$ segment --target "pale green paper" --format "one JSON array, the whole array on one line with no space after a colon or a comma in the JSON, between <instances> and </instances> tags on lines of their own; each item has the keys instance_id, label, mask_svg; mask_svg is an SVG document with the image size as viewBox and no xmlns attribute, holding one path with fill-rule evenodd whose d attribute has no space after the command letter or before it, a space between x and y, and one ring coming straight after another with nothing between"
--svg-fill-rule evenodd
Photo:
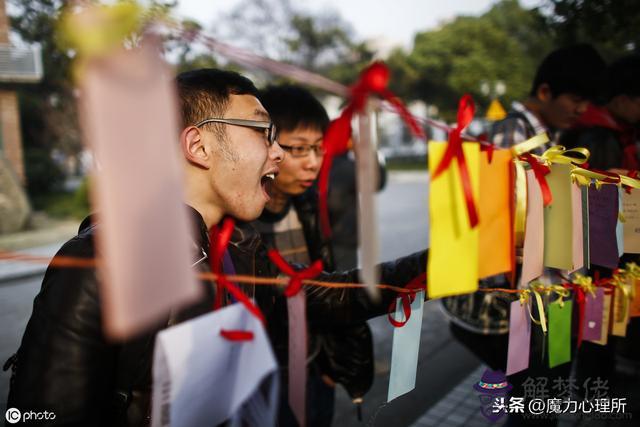
<instances>
[{"instance_id":1,"label":"pale green paper","mask_svg":"<svg viewBox=\"0 0 640 427\"><path fill-rule=\"evenodd\" d=\"M551 205L544 208L544 266L573 271L573 219L572 196L571 165L553 164L550 172L546 177L553 199Z\"/></svg>"},{"instance_id":2,"label":"pale green paper","mask_svg":"<svg viewBox=\"0 0 640 427\"><path fill-rule=\"evenodd\" d=\"M551 303L548 307L548 318L549 322L548 331L548 348L549 364L550 368L569 362L571 359L571 332L572 310L572 301L565 301L563 306L557 303Z\"/></svg>"}]
</instances>

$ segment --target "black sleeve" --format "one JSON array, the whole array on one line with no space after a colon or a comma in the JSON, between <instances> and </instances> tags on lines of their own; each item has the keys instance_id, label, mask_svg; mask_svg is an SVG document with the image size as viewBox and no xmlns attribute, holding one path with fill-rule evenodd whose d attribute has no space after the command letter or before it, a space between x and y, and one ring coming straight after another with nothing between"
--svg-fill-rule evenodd
<instances>
[{"instance_id":1,"label":"black sleeve","mask_svg":"<svg viewBox=\"0 0 640 427\"><path fill-rule=\"evenodd\" d=\"M308 319L312 323L327 324L351 323L375 317L386 313L390 304L397 296L397 292L380 288L380 297L377 301L371 298L367 290L363 288L331 288L316 286L306 286ZM399 259L395 261L380 264L380 282L385 284L404 287L413 279L426 271L428 252L425 250ZM355 269L347 272L323 273L316 280L331 282L352 283L360 282L360 271Z\"/></svg>"},{"instance_id":2,"label":"black sleeve","mask_svg":"<svg viewBox=\"0 0 640 427\"><path fill-rule=\"evenodd\" d=\"M108 344L103 336L97 280L95 270L80 268L50 268L45 276L40 293L35 298L32 314L23 337L10 387L8 407L14 407L24 411L54 411L55 419L50 425L102 425L101 415L108 414L113 398L115 375L116 346ZM76 238L65 245L58 254L72 256L87 255L87 243Z\"/></svg>"}]
</instances>

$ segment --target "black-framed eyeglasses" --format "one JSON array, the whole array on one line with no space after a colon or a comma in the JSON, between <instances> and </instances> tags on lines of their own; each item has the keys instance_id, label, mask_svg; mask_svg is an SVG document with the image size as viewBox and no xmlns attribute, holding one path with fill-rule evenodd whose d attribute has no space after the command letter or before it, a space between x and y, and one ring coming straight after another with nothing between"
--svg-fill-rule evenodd
<instances>
[{"instance_id":1,"label":"black-framed eyeglasses","mask_svg":"<svg viewBox=\"0 0 640 427\"><path fill-rule=\"evenodd\" d=\"M268 143L269 147L273 145L277 139L277 132L275 124L272 122L241 119L208 118L207 118L195 124L194 127L200 127L209 123L220 123L251 128L264 130L266 139Z\"/></svg>"},{"instance_id":2,"label":"black-framed eyeglasses","mask_svg":"<svg viewBox=\"0 0 640 427\"><path fill-rule=\"evenodd\" d=\"M295 146L288 146L280 144L281 148L289 153L292 157L297 158L307 157L313 150L316 155L320 157L324 155L325 149L322 144L307 145Z\"/></svg>"}]
</instances>

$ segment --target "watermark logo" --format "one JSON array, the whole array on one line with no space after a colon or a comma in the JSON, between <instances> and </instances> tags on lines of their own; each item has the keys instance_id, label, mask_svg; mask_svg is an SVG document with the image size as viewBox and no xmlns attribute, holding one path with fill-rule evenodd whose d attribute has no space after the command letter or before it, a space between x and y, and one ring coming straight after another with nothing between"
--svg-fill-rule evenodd
<instances>
[{"instance_id":1,"label":"watermark logo","mask_svg":"<svg viewBox=\"0 0 640 427\"><path fill-rule=\"evenodd\" d=\"M481 414L490 421L495 422L507 415L507 411L504 405L500 406L498 402L503 402L508 395L508 392L512 389L512 385L508 383L504 372L498 370L494 371L488 368L482 376L481 380L472 386L478 392L478 396L481 403Z\"/></svg>"},{"instance_id":2,"label":"watermark logo","mask_svg":"<svg viewBox=\"0 0 640 427\"><path fill-rule=\"evenodd\" d=\"M8 408L5 413L5 417L6 421L10 424L15 424L21 421L21 411L15 408Z\"/></svg>"},{"instance_id":3,"label":"watermark logo","mask_svg":"<svg viewBox=\"0 0 640 427\"><path fill-rule=\"evenodd\" d=\"M6 421L10 424L15 424L19 422L34 421L53 420L57 419L55 413L50 411L39 411L41 412L29 411L22 412L18 409L14 408L9 408L5 413L5 417Z\"/></svg>"}]
</instances>

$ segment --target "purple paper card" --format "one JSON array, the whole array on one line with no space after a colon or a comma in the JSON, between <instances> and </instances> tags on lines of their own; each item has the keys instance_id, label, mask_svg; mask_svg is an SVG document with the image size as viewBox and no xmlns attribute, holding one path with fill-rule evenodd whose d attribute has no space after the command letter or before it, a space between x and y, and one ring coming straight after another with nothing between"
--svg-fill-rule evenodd
<instances>
[{"instance_id":1,"label":"purple paper card","mask_svg":"<svg viewBox=\"0 0 640 427\"><path fill-rule=\"evenodd\" d=\"M287 302L289 321L289 404L292 411L299 425L304 427L306 424L306 393L307 371L306 361L308 352L307 343L306 300L304 290L301 290L297 295L287 298Z\"/></svg>"},{"instance_id":2,"label":"purple paper card","mask_svg":"<svg viewBox=\"0 0 640 427\"><path fill-rule=\"evenodd\" d=\"M602 327L604 303L604 288L596 288L595 296L588 292L585 294L585 310L583 323L582 327L584 340L597 341L601 339L602 333Z\"/></svg>"},{"instance_id":3,"label":"purple paper card","mask_svg":"<svg viewBox=\"0 0 640 427\"><path fill-rule=\"evenodd\" d=\"M511 303L510 318L509 340L508 345L508 358L506 371L506 375L510 375L519 372L528 368L529 364L530 341L531 329L531 319L527 310L529 304L521 305L519 300Z\"/></svg>"},{"instance_id":4,"label":"purple paper card","mask_svg":"<svg viewBox=\"0 0 640 427\"><path fill-rule=\"evenodd\" d=\"M589 236L590 258L591 264L597 265L609 268L617 268L619 260L616 230L618 218L618 188L614 185L603 185L599 190L594 187L590 188L588 193L589 203Z\"/></svg>"}]
</instances>

